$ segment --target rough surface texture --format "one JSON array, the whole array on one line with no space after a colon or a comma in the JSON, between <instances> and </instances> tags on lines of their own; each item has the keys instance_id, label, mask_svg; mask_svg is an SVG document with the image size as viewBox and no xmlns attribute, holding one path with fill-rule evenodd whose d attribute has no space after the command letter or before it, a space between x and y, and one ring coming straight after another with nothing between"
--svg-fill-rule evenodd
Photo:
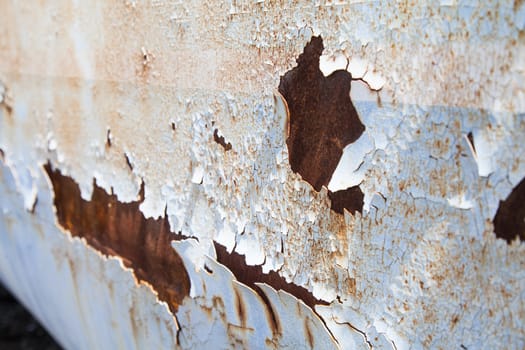
<instances>
[{"instance_id":1,"label":"rough surface texture","mask_svg":"<svg viewBox=\"0 0 525 350\"><path fill-rule=\"evenodd\" d=\"M3 1L0 5L4 20L0 24L0 152L1 165L0 277L67 348L162 348L206 346L211 338L227 347L340 346L354 344L356 348L525 348L525 246L519 238L509 241L496 237L494 219L500 205L525 176L525 72L525 6L522 2L500 1L347 2L259 1L151 1L73 2L58 0L51 2ZM281 76L297 66L296 59L314 36L323 37L322 73L346 68L353 77L350 95L365 132L345 147L333 176L339 190L357 186L363 194L363 211L334 213L327 189L316 190L291 168L286 141L289 112L277 92ZM107 257L59 226L53 204L53 188L42 166L48 162L78 184L83 201L91 201L98 186L121 203L135 202L144 184L144 200L137 206L146 219L167 218L171 231L190 238L173 243L190 280L190 291L174 315L149 284L137 281L121 257ZM258 292L238 281L224 265L217 263L216 243L244 257L246 265L257 266L307 290L326 305L308 306L289 293L262 286ZM275 326L303 324L300 330Z\"/></svg>"}]
</instances>

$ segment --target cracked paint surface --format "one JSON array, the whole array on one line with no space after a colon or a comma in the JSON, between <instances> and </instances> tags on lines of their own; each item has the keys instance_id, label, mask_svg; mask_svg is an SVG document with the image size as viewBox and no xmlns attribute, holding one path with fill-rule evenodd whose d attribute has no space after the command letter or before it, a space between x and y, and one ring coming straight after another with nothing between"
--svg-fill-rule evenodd
<instances>
[{"instance_id":1,"label":"cracked paint surface","mask_svg":"<svg viewBox=\"0 0 525 350\"><path fill-rule=\"evenodd\" d=\"M76 4L58 0L50 3L4 1L0 6L5 19L0 25L0 147L3 157L2 174L2 261L0 277L37 314L67 348L79 348L82 340L101 341L100 347L120 347L109 337L98 336L99 329L121 328L121 339L159 348L205 343L201 334L220 334L226 347L255 343L282 347L284 343L310 345L310 333L323 344L360 348L524 348L525 248L519 239L508 242L495 236L493 221L500 205L525 176L523 136L525 132L525 4L510 1L389 3L365 2L185 2L124 2ZM185 314L172 315L150 287L138 283L119 258L104 257L56 225L50 186L41 167L49 161L78 183L83 200L91 200L94 182L123 203L134 202L144 182L144 201L138 206L146 218L167 217L172 231L194 239L175 243L178 252L198 244L183 260L194 286L203 285L215 292L197 291L181 305ZM331 211L327 188L318 192L291 170L286 145L287 111L274 96L280 77L296 65L296 59L313 36L322 36L325 49L321 70L346 67L354 79L350 94L366 132L344 152L329 188L358 186L364 195L362 213L340 215ZM215 243L244 256L246 265L258 265L307 290L326 304L305 308L292 295L262 287L269 303L282 303L282 318L291 319L287 310L298 304L304 326L296 338L274 337L269 326L252 336L235 311L235 290L247 300L245 325L268 321L249 312L269 307L261 297L229 277L228 270L216 264ZM199 270L199 258L208 261L234 287L221 289L226 283ZM35 290L51 282L65 287L59 298L52 288L36 295ZM53 250L81 267L73 274L65 259L52 257ZM230 309L213 305L213 295L221 296ZM75 297L72 275L85 287ZM129 295L139 314L130 318ZM23 279L36 265L39 273ZM222 136L229 151L215 141ZM112 309L92 306L96 300ZM122 323L121 317L138 323Z\"/></svg>"}]
</instances>

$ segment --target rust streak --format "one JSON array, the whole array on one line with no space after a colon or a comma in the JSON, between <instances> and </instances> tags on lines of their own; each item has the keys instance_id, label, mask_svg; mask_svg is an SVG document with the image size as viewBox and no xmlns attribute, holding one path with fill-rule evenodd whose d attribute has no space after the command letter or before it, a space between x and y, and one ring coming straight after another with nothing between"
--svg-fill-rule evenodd
<instances>
[{"instance_id":1,"label":"rust streak","mask_svg":"<svg viewBox=\"0 0 525 350\"><path fill-rule=\"evenodd\" d=\"M237 289L234 289L236 300L236 308L237 314L241 323L240 327L246 327L246 312L244 302L241 297Z\"/></svg>"},{"instance_id":2,"label":"rust streak","mask_svg":"<svg viewBox=\"0 0 525 350\"><path fill-rule=\"evenodd\" d=\"M308 324L309 319L305 317L304 322L304 326L305 332L307 336L308 343L311 349L315 348L314 347L314 341L312 333Z\"/></svg>"}]
</instances>

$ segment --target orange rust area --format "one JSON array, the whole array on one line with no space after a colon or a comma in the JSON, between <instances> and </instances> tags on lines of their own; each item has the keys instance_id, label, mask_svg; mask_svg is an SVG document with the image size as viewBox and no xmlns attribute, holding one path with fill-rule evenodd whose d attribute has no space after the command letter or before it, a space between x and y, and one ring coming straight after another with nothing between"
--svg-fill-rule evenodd
<instances>
[{"instance_id":1,"label":"orange rust area","mask_svg":"<svg viewBox=\"0 0 525 350\"><path fill-rule=\"evenodd\" d=\"M132 269L137 279L149 283L158 294L159 299L166 302L174 314L185 296L189 295L190 285L190 280L180 257L171 246L170 241L183 238L171 232L167 218L156 219L146 219L139 209L140 201L125 203L119 202L116 196L107 194L103 189L94 184L94 189L91 201L86 201L81 198L79 187L75 181L69 177L61 174L60 170L53 170L48 162L45 169L52 183L54 191L54 204L56 208L58 222L74 236L84 238L89 245L106 255L121 257L125 265Z\"/></svg>"},{"instance_id":2,"label":"orange rust area","mask_svg":"<svg viewBox=\"0 0 525 350\"><path fill-rule=\"evenodd\" d=\"M352 78L351 74L345 70L337 70L325 78L319 67L320 57L324 49L322 37L313 37L297 60L297 67L288 72L281 78L278 90L286 100L290 114L290 129L287 141L290 165L293 171L300 174L304 180L311 184L316 191L320 191L323 185L327 187L342 155L344 147L358 139L365 129L350 98L350 90ZM363 194L357 186L343 191L338 191L330 196L333 210L342 214L344 208L353 213L357 211L361 212L363 205Z\"/></svg>"}]
</instances>

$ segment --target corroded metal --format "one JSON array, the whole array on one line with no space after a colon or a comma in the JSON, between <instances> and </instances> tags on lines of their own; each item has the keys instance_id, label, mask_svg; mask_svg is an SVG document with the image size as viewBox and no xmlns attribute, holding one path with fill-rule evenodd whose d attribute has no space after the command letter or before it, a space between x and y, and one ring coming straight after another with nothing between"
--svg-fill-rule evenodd
<instances>
[{"instance_id":1,"label":"corroded metal","mask_svg":"<svg viewBox=\"0 0 525 350\"><path fill-rule=\"evenodd\" d=\"M525 4L518 1L383 3L378 2L220 1L145 1L74 2L3 1L0 5L0 206L0 277L68 349L205 347L213 340L216 347L431 348L524 348L525 247L518 238L500 239L495 234L495 216L502 203L514 198L525 175L523 136L525 132ZM340 69L351 73L350 97L365 131L353 142L340 144L340 158L329 180L314 188L292 169L286 140L294 132L293 112L276 89L313 37L322 37L324 46L318 69L325 77ZM361 212L333 208L329 192L354 188L363 194ZM48 163L79 191L60 193L43 167ZM84 226L60 216L103 203L96 214L83 216ZM151 222L152 232L142 235L141 222ZM129 225L106 221L120 218ZM163 256L178 256L176 264Z\"/></svg>"}]
</instances>

